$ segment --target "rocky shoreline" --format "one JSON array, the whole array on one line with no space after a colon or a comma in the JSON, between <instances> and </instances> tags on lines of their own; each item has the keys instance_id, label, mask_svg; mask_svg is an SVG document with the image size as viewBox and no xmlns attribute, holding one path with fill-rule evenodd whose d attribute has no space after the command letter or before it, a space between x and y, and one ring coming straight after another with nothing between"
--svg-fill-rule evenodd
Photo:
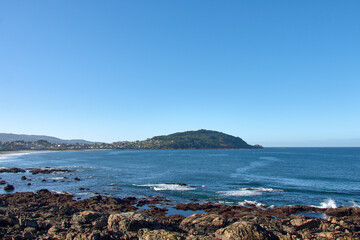
<instances>
[{"instance_id":1,"label":"rocky shoreline","mask_svg":"<svg viewBox=\"0 0 360 240\"><path fill-rule=\"evenodd\" d=\"M121 199L111 197L97 196L82 200L74 200L74 196L70 194L59 194L43 189L36 192L29 192L6 194L0 195L0 239L7 239L360 239L360 209L356 207L345 207L324 209L306 206L281 207L272 209L266 208L258 208L252 205L246 206L224 205L209 203L189 203L175 205L175 209L190 211L203 211L203 213L196 213L186 217L178 214L169 215L166 206L168 200L161 197L152 197L148 199L138 199L131 197ZM306 215L313 212L326 214L326 219L311 217Z\"/></svg>"}]
</instances>

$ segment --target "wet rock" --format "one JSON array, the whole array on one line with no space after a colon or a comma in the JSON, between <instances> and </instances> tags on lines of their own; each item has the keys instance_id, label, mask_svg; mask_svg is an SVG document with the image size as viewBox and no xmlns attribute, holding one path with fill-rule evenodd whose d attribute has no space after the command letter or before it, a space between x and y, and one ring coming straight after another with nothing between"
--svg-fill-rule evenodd
<instances>
[{"instance_id":1,"label":"wet rock","mask_svg":"<svg viewBox=\"0 0 360 240\"><path fill-rule=\"evenodd\" d=\"M21 179L22 180L27 180L26 176L22 176Z\"/></svg>"},{"instance_id":2,"label":"wet rock","mask_svg":"<svg viewBox=\"0 0 360 240\"><path fill-rule=\"evenodd\" d=\"M75 170L65 169L50 168L46 167L48 168L31 168L30 171L32 174L40 174L38 173L44 174L48 174L61 172L65 173L63 172L75 172Z\"/></svg>"},{"instance_id":3,"label":"wet rock","mask_svg":"<svg viewBox=\"0 0 360 240\"><path fill-rule=\"evenodd\" d=\"M32 183L27 183L28 186L32 185L30 184Z\"/></svg>"},{"instance_id":4,"label":"wet rock","mask_svg":"<svg viewBox=\"0 0 360 240\"><path fill-rule=\"evenodd\" d=\"M108 230L110 230L116 232L120 232L124 233L128 231L133 231L131 232L137 231L142 228L154 228L158 223L156 220L148 216L135 212L124 212L126 213L114 214L110 215L108 219Z\"/></svg>"},{"instance_id":5,"label":"wet rock","mask_svg":"<svg viewBox=\"0 0 360 240\"><path fill-rule=\"evenodd\" d=\"M203 235L215 232L217 230L224 227L229 223L227 219L226 219L222 216L214 214L201 213L197 213L190 216L182 220L180 224L179 228L194 235Z\"/></svg>"},{"instance_id":6,"label":"wet rock","mask_svg":"<svg viewBox=\"0 0 360 240\"><path fill-rule=\"evenodd\" d=\"M350 216L360 216L360 208L358 207L349 207L343 206L345 207L334 208L330 208L326 210L325 214L331 216L339 217Z\"/></svg>"},{"instance_id":7,"label":"wet rock","mask_svg":"<svg viewBox=\"0 0 360 240\"><path fill-rule=\"evenodd\" d=\"M7 184L4 188L5 191L13 191L15 189L13 185Z\"/></svg>"},{"instance_id":8,"label":"wet rock","mask_svg":"<svg viewBox=\"0 0 360 240\"><path fill-rule=\"evenodd\" d=\"M219 239L224 240L234 240L238 239L247 240L260 240L271 239L275 239L277 238L259 225L245 221L240 221L234 223L227 227L223 228L220 229L215 232L215 236Z\"/></svg>"},{"instance_id":9,"label":"wet rock","mask_svg":"<svg viewBox=\"0 0 360 240\"><path fill-rule=\"evenodd\" d=\"M76 177L73 179L76 181L80 181L80 178Z\"/></svg>"},{"instance_id":10,"label":"wet rock","mask_svg":"<svg viewBox=\"0 0 360 240\"><path fill-rule=\"evenodd\" d=\"M1 180L0 183L0 185L5 185L7 182L5 180Z\"/></svg>"},{"instance_id":11,"label":"wet rock","mask_svg":"<svg viewBox=\"0 0 360 240\"><path fill-rule=\"evenodd\" d=\"M3 168L5 169L0 169L0 173L13 173L26 172L26 171L25 169L17 168L7 168L9 169Z\"/></svg>"}]
</instances>

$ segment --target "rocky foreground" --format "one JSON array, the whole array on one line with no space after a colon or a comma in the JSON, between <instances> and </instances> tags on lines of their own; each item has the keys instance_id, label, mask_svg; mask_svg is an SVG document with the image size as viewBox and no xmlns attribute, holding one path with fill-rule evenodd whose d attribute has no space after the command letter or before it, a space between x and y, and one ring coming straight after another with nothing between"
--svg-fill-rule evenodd
<instances>
[{"instance_id":1,"label":"rocky foreground","mask_svg":"<svg viewBox=\"0 0 360 240\"><path fill-rule=\"evenodd\" d=\"M0 195L0 239L7 239L144 239L266 239L360 239L360 208L344 207L333 209L322 209L305 206L282 207L273 209L264 209L253 206L232 206L226 205L190 203L186 204L178 204L175 208L189 211L202 209L205 213L197 213L187 217L180 215L167 215L167 209L158 206L164 206L167 200L160 197L154 197L146 199L127 198L123 199L99 196L77 201L69 194L57 194L43 189L36 192L17 193ZM305 212L321 212L327 215L326 219L308 217L297 214ZM147 210L140 210L139 206L147 206Z\"/></svg>"}]
</instances>

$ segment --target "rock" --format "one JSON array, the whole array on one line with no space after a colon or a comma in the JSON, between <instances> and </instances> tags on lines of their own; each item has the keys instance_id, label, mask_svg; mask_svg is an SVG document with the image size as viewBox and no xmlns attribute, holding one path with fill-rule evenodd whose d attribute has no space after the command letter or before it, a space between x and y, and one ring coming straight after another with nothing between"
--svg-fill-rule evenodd
<instances>
[{"instance_id":1,"label":"rock","mask_svg":"<svg viewBox=\"0 0 360 240\"><path fill-rule=\"evenodd\" d=\"M28 227L36 229L38 228L38 225L36 221L24 219L20 218L19 221L19 225L24 227Z\"/></svg>"},{"instance_id":2,"label":"rock","mask_svg":"<svg viewBox=\"0 0 360 240\"><path fill-rule=\"evenodd\" d=\"M6 200L2 199L0 199L0 207L5 207L9 205L9 204Z\"/></svg>"},{"instance_id":3,"label":"rock","mask_svg":"<svg viewBox=\"0 0 360 240\"><path fill-rule=\"evenodd\" d=\"M46 182L46 179L42 179L42 182Z\"/></svg>"},{"instance_id":4,"label":"rock","mask_svg":"<svg viewBox=\"0 0 360 240\"><path fill-rule=\"evenodd\" d=\"M235 240L239 239L246 240L259 240L272 239L276 239L276 237L266 230L259 225L245 221L239 221L234 223L227 227L223 228L220 229L215 232L215 235L217 239L226 240Z\"/></svg>"},{"instance_id":5,"label":"rock","mask_svg":"<svg viewBox=\"0 0 360 240\"><path fill-rule=\"evenodd\" d=\"M34 228L28 227L24 229L23 233L23 237L26 239L35 239L36 237L36 230Z\"/></svg>"},{"instance_id":6,"label":"rock","mask_svg":"<svg viewBox=\"0 0 360 240\"><path fill-rule=\"evenodd\" d=\"M31 168L30 171L32 174L39 174L39 173L43 174L47 174L59 172L75 172L75 170L63 169L51 168L47 167L45 168Z\"/></svg>"},{"instance_id":7,"label":"rock","mask_svg":"<svg viewBox=\"0 0 360 240\"><path fill-rule=\"evenodd\" d=\"M331 216L339 217L350 216L360 216L360 208L358 207L349 207L343 206L345 207L334 208L330 208L326 210L325 214Z\"/></svg>"},{"instance_id":8,"label":"rock","mask_svg":"<svg viewBox=\"0 0 360 240\"><path fill-rule=\"evenodd\" d=\"M298 219L293 219L290 221L291 225L295 226L297 231L304 229L313 228L319 227L320 223L318 220L314 219L306 219L296 218Z\"/></svg>"},{"instance_id":9,"label":"rock","mask_svg":"<svg viewBox=\"0 0 360 240\"><path fill-rule=\"evenodd\" d=\"M66 240L98 240L103 239L100 232L96 231L92 232L89 232L91 233L85 232L69 232L66 236Z\"/></svg>"},{"instance_id":10,"label":"rock","mask_svg":"<svg viewBox=\"0 0 360 240\"><path fill-rule=\"evenodd\" d=\"M169 240L177 240L184 239L184 237L182 234L174 232L172 232L164 230L154 230L144 229L140 229L138 234L138 238L141 240L156 240L160 239Z\"/></svg>"},{"instance_id":11,"label":"rock","mask_svg":"<svg viewBox=\"0 0 360 240\"><path fill-rule=\"evenodd\" d=\"M30 184L32 183L27 183L28 186L32 185Z\"/></svg>"},{"instance_id":12,"label":"rock","mask_svg":"<svg viewBox=\"0 0 360 240\"><path fill-rule=\"evenodd\" d=\"M11 218L1 215L0 216L0 226L2 227L13 226L15 224L13 220Z\"/></svg>"},{"instance_id":13,"label":"rock","mask_svg":"<svg viewBox=\"0 0 360 240\"><path fill-rule=\"evenodd\" d=\"M5 180L1 180L0 183L0 185L5 185L7 182Z\"/></svg>"},{"instance_id":14,"label":"rock","mask_svg":"<svg viewBox=\"0 0 360 240\"><path fill-rule=\"evenodd\" d=\"M72 228L74 228L79 229L88 227L100 229L106 227L107 225L107 216L103 214L97 212L91 211L85 211L74 214L71 220L71 224Z\"/></svg>"},{"instance_id":15,"label":"rock","mask_svg":"<svg viewBox=\"0 0 360 240\"><path fill-rule=\"evenodd\" d=\"M21 179L22 180L26 180L27 179L26 176L22 176Z\"/></svg>"},{"instance_id":16,"label":"rock","mask_svg":"<svg viewBox=\"0 0 360 240\"><path fill-rule=\"evenodd\" d=\"M4 188L5 191L13 191L15 189L13 185L7 184Z\"/></svg>"},{"instance_id":17,"label":"rock","mask_svg":"<svg viewBox=\"0 0 360 240\"><path fill-rule=\"evenodd\" d=\"M76 181L80 181L80 178L76 177L73 179Z\"/></svg>"},{"instance_id":18,"label":"rock","mask_svg":"<svg viewBox=\"0 0 360 240\"><path fill-rule=\"evenodd\" d=\"M335 239L334 234L333 232L321 232L317 234L318 238L321 239Z\"/></svg>"},{"instance_id":19,"label":"rock","mask_svg":"<svg viewBox=\"0 0 360 240\"><path fill-rule=\"evenodd\" d=\"M26 172L26 171L25 169L17 168L8 168L10 169L3 168L5 169L0 169L0 173L5 173L3 172L9 173L13 173Z\"/></svg>"},{"instance_id":20,"label":"rock","mask_svg":"<svg viewBox=\"0 0 360 240\"><path fill-rule=\"evenodd\" d=\"M223 217L223 216L215 214L199 213L190 216L182 220L180 224L179 228L194 235L203 235L211 233L213 233L217 230L224 227L228 224L228 220Z\"/></svg>"},{"instance_id":21,"label":"rock","mask_svg":"<svg viewBox=\"0 0 360 240\"><path fill-rule=\"evenodd\" d=\"M137 231L142 228L153 228L157 225L159 225L157 221L150 217L136 212L124 212L126 213L114 214L110 215L108 219L108 230L116 232L120 232L124 233L128 231Z\"/></svg>"}]
</instances>

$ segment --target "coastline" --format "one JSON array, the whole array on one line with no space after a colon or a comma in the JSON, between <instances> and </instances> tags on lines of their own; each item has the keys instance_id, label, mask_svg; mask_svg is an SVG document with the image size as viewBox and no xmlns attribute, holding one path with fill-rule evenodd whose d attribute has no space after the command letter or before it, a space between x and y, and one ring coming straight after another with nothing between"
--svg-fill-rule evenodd
<instances>
[{"instance_id":1,"label":"coastline","mask_svg":"<svg viewBox=\"0 0 360 240\"><path fill-rule=\"evenodd\" d=\"M360 207L346 207L322 209L308 206L295 205L291 207L287 206L270 209L265 209L250 205L246 206L223 205L208 203L195 203L179 204L173 207L179 211L188 212L187 216L176 214L168 214L169 209L167 200L161 197L153 196L146 199L137 199L133 197L123 198L123 199L98 195L84 200L74 200L74 195L53 193L45 189L34 192L29 192L5 194L0 194L0 238L5 239L143 239L204 239L313 239L360 239ZM314 213L323 214L324 217L313 217Z\"/></svg>"},{"instance_id":2,"label":"coastline","mask_svg":"<svg viewBox=\"0 0 360 240\"><path fill-rule=\"evenodd\" d=\"M52 192L44 189L35 188L35 192L9 192L5 194L0 194L0 239L32 239L36 238L41 239L194 239L319 239L360 239L360 207L323 208L301 205L271 207L259 206L250 202L244 205L222 204L211 202L201 202L193 198L190 203L173 202L160 196L149 196L145 198L128 197L124 198L118 198L96 193L96 196L84 199L78 199L72 194ZM33 174L46 174L64 171L69 171L69 169L52 168L25 169ZM6 169L8 173L19 173L16 178L21 179L23 169ZM7 153L10 154L48 152L54 151L19 151ZM31 183L35 186L35 181L30 179L28 174L23 184ZM76 181L76 174L66 181ZM83 187L89 187L85 180ZM40 176L36 181L41 182ZM4 178L9 175L0 176Z\"/></svg>"}]
</instances>

